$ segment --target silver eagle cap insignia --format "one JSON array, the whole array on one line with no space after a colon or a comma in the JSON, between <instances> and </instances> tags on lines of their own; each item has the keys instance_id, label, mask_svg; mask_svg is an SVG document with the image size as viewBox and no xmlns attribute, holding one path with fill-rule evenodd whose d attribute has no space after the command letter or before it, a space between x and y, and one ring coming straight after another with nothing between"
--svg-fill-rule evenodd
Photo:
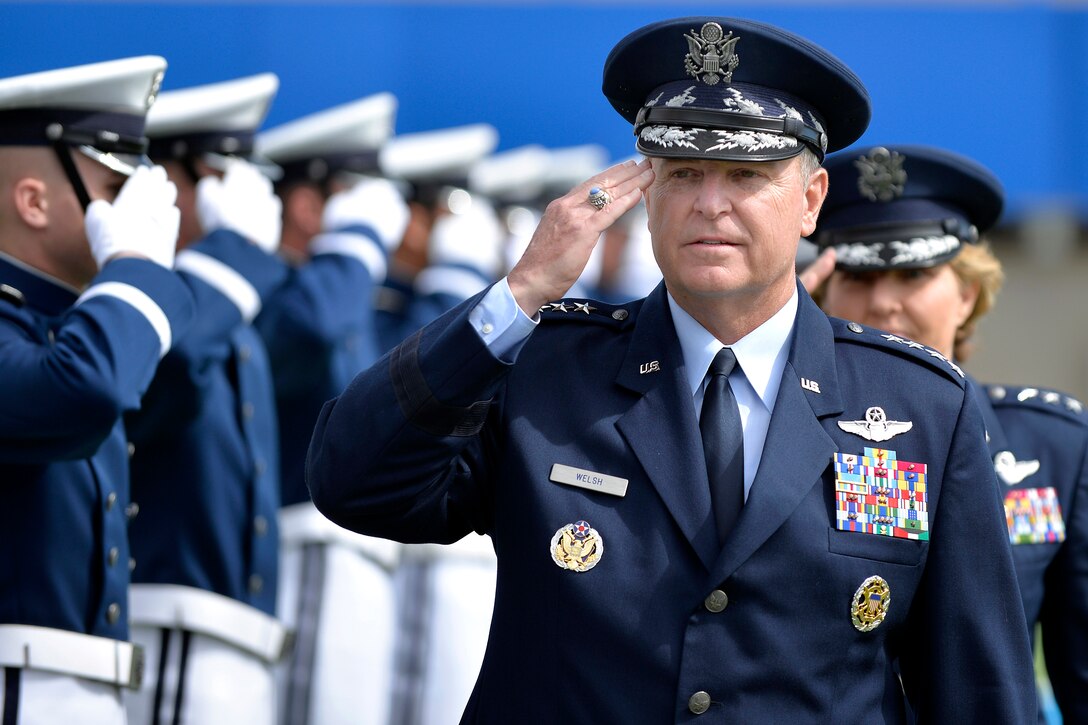
<instances>
[{"instance_id":1,"label":"silver eagle cap insignia","mask_svg":"<svg viewBox=\"0 0 1088 725\"><path fill-rule=\"evenodd\" d=\"M867 440L879 442L889 440L912 429L914 422L906 421L895 421L887 420L885 412L882 408L873 406L866 409L866 419L855 421L839 421L838 425L842 430L859 436Z\"/></svg>"},{"instance_id":2,"label":"silver eagle cap insignia","mask_svg":"<svg viewBox=\"0 0 1088 725\"><path fill-rule=\"evenodd\" d=\"M882 147L876 147L866 156L862 156L855 160L854 165L859 172L858 183L859 192L870 201L888 202L903 195L908 176L903 168L905 157L897 152L892 152Z\"/></svg>"},{"instance_id":3,"label":"silver eagle cap insignia","mask_svg":"<svg viewBox=\"0 0 1088 725\"><path fill-rule=\"evenodd\" d=\"M688 43L689 51L685 56L684 62L688 74L708 85L716 85L720 80L727 84L731 82L732 73L739 64L739 57L734 50L740 36L734 37L731 31L726 35L719 23L709 22L704 24L696 36L694 29L684 36Z\"/></svg>"}]
</instances>

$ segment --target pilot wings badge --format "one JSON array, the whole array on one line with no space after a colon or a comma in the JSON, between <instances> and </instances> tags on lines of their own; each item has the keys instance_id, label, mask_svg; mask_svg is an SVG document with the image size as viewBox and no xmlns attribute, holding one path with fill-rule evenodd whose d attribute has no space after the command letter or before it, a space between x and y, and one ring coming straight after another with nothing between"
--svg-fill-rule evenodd
<instances>
[{"instance_id":1,"label":"pilot wings badge","mask_svg":"<svg viewBox=\"0 0 1088 725\"><path fill-rule=\"evenodd\" d=\"M869 407L866 412L866 420L838 422L839 427L846 432L858 435L867 440L879 442L889 440L898 435L912 429L913 423L909 421L904 422L887 420L885 412L881 407Z\"/></svg>"},{"instance_id":2,"label":"pilot wings badge","mask_svg":"<svg viewBox=\"0 0 1088 725\"><path fill-rule=\"evenodd\" d=\"M694 30L684 36L688 43L689 52L685 57L685 66L688 74L708 85L716 85L721 79L728 85L731 81L732 72L739 64L739 58L734 50L740 36L734 38L731 30L726 36L720 24L714 22L704 23L697 36Z\"/></svg>"},{"instance_id":3,"label":"pilot wings badge","mask_svg":"<svg viewBox=\"0 0 1088 725\"><path fill-rule=\"evenodd\" d=\"M1019 484L1028 477L1037 473L1040 467L1040 460L1030 460L1018 461L1012 451L1000 451L994 457L994 470L1005 484L1012 486Z\"/></svg>"}]
</instances>

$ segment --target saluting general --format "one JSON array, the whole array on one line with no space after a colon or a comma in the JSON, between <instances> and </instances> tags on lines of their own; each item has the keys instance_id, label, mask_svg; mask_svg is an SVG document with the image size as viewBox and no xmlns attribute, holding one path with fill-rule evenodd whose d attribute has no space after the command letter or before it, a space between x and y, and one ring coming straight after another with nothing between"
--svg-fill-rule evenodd
<instances>
[{"instance_id":1,"label":"saluting general","mask_svg":"<svg viewBox=\"0 0 1088 725\"><path fill-rule=\"evenodd\" d=\"M529 246L507 277L405 340L324 408L311 447L307 474L316 507L345 528L406 541L451 542L474 530L491 535L499 561L490 641L463 722L971 722L1024 723L1036 717L1030 650L981 414L967 395L962 372L943 357L892 342L871 328L826 317L798 284L793 267L799 237L812 233L829 184L822 157L855 141L867 127L871 107L861 80L828 52L780 28L743 19L698 17L657 22L623 38L605 61L603 91L634 130L644 162L615 165L549 205ZM645 196L652 246L665 280L648 297L618 306L562 296L579 276L601 232Z\"/></svg>"}]
</instances>

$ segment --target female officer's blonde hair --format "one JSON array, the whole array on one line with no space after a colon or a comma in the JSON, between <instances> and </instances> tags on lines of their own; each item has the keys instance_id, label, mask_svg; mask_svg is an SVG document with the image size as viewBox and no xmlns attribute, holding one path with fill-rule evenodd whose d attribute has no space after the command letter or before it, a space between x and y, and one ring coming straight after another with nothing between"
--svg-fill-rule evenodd
<instances>
[{"instance_id":1,"label":"female officer's blonde hair","mask_svg":"<svg viewBox=\"0 0 1088 725\"><path fill-rule=\"evenodd\" d=\"M965 244L959 254L949 263L962 284L969 285L977 283L979 287L979 294L973 310L967 319L956 332L954 347L954 358L958 361L964 361L973 351L972 339L978 322L994 306L996 298L1005 278L1001 263L992 252L987 243L981 242L976 244Z\"/></svg>"}]
</instances>

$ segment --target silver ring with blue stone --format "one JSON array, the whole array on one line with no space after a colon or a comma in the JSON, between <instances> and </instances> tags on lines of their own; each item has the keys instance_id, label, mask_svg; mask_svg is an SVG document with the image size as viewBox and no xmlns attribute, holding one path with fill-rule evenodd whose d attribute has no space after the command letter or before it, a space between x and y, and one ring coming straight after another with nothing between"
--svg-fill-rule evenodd
<instances>
[{"instance_id":1,"label":"silver ring with blue stone","mask_svg":"<svg viewBox=\"0 0 1088 725\"><path fill-rule=\"evenodd\" d=\"M611 196L603 189L599 187L592 187L589 191L589 193L587 201L598 210L604 209L612 200Z\"/></svg>"}]
</instances>

